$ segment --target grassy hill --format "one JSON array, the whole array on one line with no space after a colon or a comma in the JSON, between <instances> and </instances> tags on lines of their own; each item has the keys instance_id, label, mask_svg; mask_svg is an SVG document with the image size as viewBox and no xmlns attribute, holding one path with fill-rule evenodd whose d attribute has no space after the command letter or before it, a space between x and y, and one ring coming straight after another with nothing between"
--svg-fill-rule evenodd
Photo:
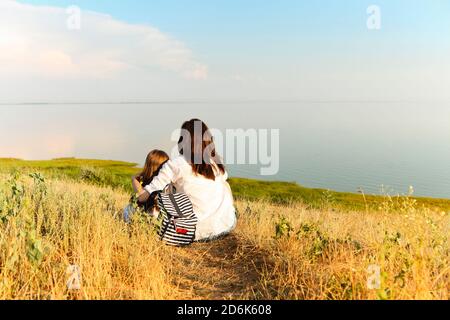
<instances>
[{"instance_id":1,"label":"grassy hill","mask_svg":"<svg viewBox=\"0 0 450 320\"><path fill-rule=\"evenodd\" d=\"M1 161L0 184L0 299L232 299L449 299L450 274L448 264L450 253L448 238L450 222L450 213L436 207L446 207L447 201L430 199L367 197L365 202L363 196L309 189L293 184L277 182L273 183L242 179L231 179L239 215L237 228L229 237L209 243L196 243L187 248L169 248L159 241L148 215L137 211L130 224L123 223L122 213L129 200L129 176L137 170L133 164L114 161L63 159L34 162L10 159ZM77 274L81 275L77 288L72 281ZM369 277L376 274L376 267L381 272L368 284ZM428 200L432 207L424 208ZM46 175L33 174L38 171Z\"/></svg>"},{"instance_id":2,"label":"grassy hill","mask_svg":"<svg viewBox=\"0 0 450 320\"><path fill-rule=\"evenodd\" d=\"M406 197L391 196L393 197L366 195L353 193L339 192L321 189L306 188L295 183L283 182L272 182L240 178L230 178L230 184L234 195L237 199L246 200L264 200L278 204L286 204L301 202L313 208L320 208L324 206L359 210L371 208L376 209L388 201L397 206L401 207ZM67 179L86 182L101 186L111 186L115 188L121 188L126 191L131 192L130 176L139 171L136 164L122 161L64 158L50 160L38 161L29 161L17 159L0 159L0 173L10 173L17 170L23 173L41 172L46 176L54 178ZM423 198L419 197L407 197L413 199L420 206L432 207L443 210L450 210L450 199Z\"/></svg>"},{"instance_id":3,"label":"grassy hill","mask_svg":"<svg viewBox=\"0 0 450 320\"><path fill-rule=\"evenodd\" d=\"M25 174L29 173L40 172L49 177L58 178L71 179L88 182L98 185L108 185L114 187L120 187L131 191L130 179L131 175L137 173L139 169L137 168L135 163L119 161L85 159L67 158L61 158L50 160L32 161L17 159L0 159L0 172L6 173L10 173L16 170Z\"/></svg>"}]
</instances>

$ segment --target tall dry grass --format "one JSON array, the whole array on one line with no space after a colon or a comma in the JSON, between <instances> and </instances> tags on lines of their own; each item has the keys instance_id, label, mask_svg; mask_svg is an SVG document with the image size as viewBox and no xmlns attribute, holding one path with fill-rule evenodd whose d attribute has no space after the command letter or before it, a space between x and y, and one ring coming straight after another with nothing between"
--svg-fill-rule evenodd
<instances>
[{"instance_id":1,"label":"tall dry grass","mask_svg":"<svg viewBox=\"0 0 450 320\"><path fill-rule=\"evenodd\" d=\"M82 184L67 183L63 181L45 181L36 176L33 178L14 177L3 183L0 188L0 299L160 299L173 298L173 289L168 278L170 266L166 261L170 256L166 254L167 248L156 240L151 229L146 221L134 221L130 227L120 220L124 205L129 200L127 195L107 188L100 188ZM71 276L67 272L70 265L77 265L80 269L82 285L81 290L69 290L67 283Z\"/></svg>"},{"instance_id":2,"label":"tall dry grass","mask_svg":"<svg viewBox=\"0 0 450 320\"><path fill-rule=\"evenodd\" d=\"M121 220L122 210L130 198L125 192L61 180L45 180L39 173L31 176L2 176L0 180L0 299L165 299L188 298L186 285L189 281L180 281L180 271L194 254L199 261L189 261L189 270L181 273L201 287L206 296L212 296L278 299L449 299L450 281L449 251L450 217L449 212L437 212L417 206L412 199L406 199L401 207L391 205L389 197L377 211L350 212L327 208L316 210L297 203L287 206L280 206L265 202L238 201L239 221L232 243L217 242L214 246L195 245L193 250L166 247L157 240L149 222L144 215L137 215L129 226ZM214 272L216 281L235 281L242 270L246 270L246 281L256 281L257 284L236 286L232 283L210 285L205 269ZM71 275L66 273L71 265L79 266L82 278L80 290L71 290L66 284ZM221 251L231 248L238 254L233 257L243 263L220 263L221 257L229 257ZM239 295L222 292L224 288L252 288ZM376 276L376 268L380 269L379 288L376 281L370 283L377 288L368 288L368 280ZM176 287L182 282L183 290Z\"/></svg>"},{"instance_id":3,"label":"tall dry grass","mask_svg":"<svg viewBox=\"0 0 450 320\"><path fill-rule=\"evenodd\" d=\"M450 216L448 212L434 212L424 208L419 209L413 201L405 199L402 208L393 210L388 196L385 203L378 211L356 212L345 212L332 209L311 210L300 204L284 207L254 202L238 204L242 213L238 231L239 235L267 252L268 262L263 269L261 281L264 285L262 297L273 299L450 299L450 255L448 239L450 228Z\"/></svg>"}]
</instances>

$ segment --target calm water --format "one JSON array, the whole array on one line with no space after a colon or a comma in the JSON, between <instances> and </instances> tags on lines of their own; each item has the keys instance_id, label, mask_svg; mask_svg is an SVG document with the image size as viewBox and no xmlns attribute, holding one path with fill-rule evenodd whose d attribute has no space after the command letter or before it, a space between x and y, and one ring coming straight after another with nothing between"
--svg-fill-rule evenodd
<instances>
[{"instance_id":1,"label":"calm water","mask_svg":"<svg viewBox=\"0 0 450 320\"><path fill-rule=\"evenodd\" d=\"M360 186L368 193L380 193L382 187L391 194L407 193L409 186L414 186L416 195L450 198L450 104L378 103L267 103L187 103L44 105L0 105L0 157L17 157L31 159L38 159L68 156L108 159L119 159L142 163L147 151L153 148L161 148L170 151L174 145L170 138L171 133L186 119L196 117L203 119L212 127L219 129L233 128L280 129L280 170L276 176L259 176L259 166L239 165L230 166L231 175L272 180L295 181L305 186L355 192Z\"/></svg>"}]
</instances>

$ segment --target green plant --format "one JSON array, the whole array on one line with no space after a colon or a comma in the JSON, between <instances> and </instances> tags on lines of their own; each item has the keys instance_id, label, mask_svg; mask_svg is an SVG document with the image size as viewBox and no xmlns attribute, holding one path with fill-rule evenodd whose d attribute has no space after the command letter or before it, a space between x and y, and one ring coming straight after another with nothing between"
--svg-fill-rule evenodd
<instances>
[{"instance_id":1,"label":"green plant","mask_svg":"<svg viewBox=\"0 0 450 320\"><path fill-rule=\"evenodd\" d=\"M8 221L12 217L17 216L22 206L25 190L23 185L20 180L20 174L18 171L14 171L11 175L7 182L7 189L9 189L6 194L6 198L5 196L0 203L0 222L4 223Z\"/></svg>"},{"instance_id":2,"label":"green plant","mask_svg":"<svg viewBox=\"0 0 450 320\"><path fill-rule=\"evenodd\" d=\"M333 207L336 203L337 200L336 200L335 196L331 190L324 190L322 194L322 200L325 207Z\"/></svg>"},{"instance_id":3,"label":"green plant","mask_svg":"<svg viewBox=\"0 0 450 320\"><path fill-rule=\"evenodd\" d=\"M47 195L48 191L45 178L43 174L38 172L34 172L36 173L30 173L29 175L33 180L33 190L31 194L31 198L33 199L36 204L36 212L42 205L42 203Z\"/></svg>"},{"instance_id":4,"label":"green plant","mask_svg":"<svg viewBox=\"0 0 450 320\"><path fill-rule=\"evenodd\" d=\"M39 239L36 230L34 230L31 224L30 229L22 233L22 235L26 240L26 247L27 245L26 251L27 257L30 262L33 266L39 266L44 258L45 253L48 249L43 243L42 239Z\"/></svg>"},{"instance_id":5,"label":"green plant","mask_svg":"<svg viewBox=\"0 0 450 320\"><path fill-rule=\"evenodd\" d=\"M376 290L377 298L380 300L387 300L391 299L392 295L392 292L390 288L386 286L386 283L388 278L388 274L385 272L381 272L380 275L380 288Z\"/></svg>"},{"instance_id":6,"label":"green plant","mask_svg":"<svg viewBox=\"0 0 450 320\"><path fill-rule=\"evenodd\" d=\"M276 222L275 229L275 238L278 239L285 237L290 237L291 233L293 230L293 229L289 221L284 217L280 217L278 222Z\"/></svg>"},{"instance_id":7,"label":"green plant","mask_svg":"<svg viewBox=\"0 0 450 320\"><path fill-rule=\"evenodd\" d=\"M313 257L319 256L323 254L327 248L330 242L329 238L322 232L319 229L315 224L301 223L299 230L296 234L298 239L300 239L304 237L311 241L311 246L307 254Z\"/></svg>"},{"instance_id":8,"label":"green plant","mask_svg":"<svg viewBox=\"0 0 450 320\"><path fill-rule=\"evenodd\" d=\"M80 177L83 181L99 185L103 185L105 182L105 174L103 170L99 168L87 167L83 167L82 169L81 167Z\"/></svg>"}]
</instances>

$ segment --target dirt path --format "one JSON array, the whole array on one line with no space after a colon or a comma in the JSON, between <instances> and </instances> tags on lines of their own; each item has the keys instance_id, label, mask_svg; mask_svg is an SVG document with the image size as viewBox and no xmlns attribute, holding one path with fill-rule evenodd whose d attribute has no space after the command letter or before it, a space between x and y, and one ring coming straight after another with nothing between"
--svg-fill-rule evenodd
<instances>
[{"instance_id":1,"label":"dirt path","mask_svg":"<svg viewBox=\"0 0 450 320\"><path fill-rule=\"evenodd\" d=\"M262 285L261 287L260 276L261 272L268 262L268 258L266 254L241 238L237 234L232 234L223 239L208 243L197 243L186 249L177 249L174 258L175 279L179 282L174 284L183 298L188 299L237 299L256 298L261 297Z\"/></svg>"}]
</instances>

